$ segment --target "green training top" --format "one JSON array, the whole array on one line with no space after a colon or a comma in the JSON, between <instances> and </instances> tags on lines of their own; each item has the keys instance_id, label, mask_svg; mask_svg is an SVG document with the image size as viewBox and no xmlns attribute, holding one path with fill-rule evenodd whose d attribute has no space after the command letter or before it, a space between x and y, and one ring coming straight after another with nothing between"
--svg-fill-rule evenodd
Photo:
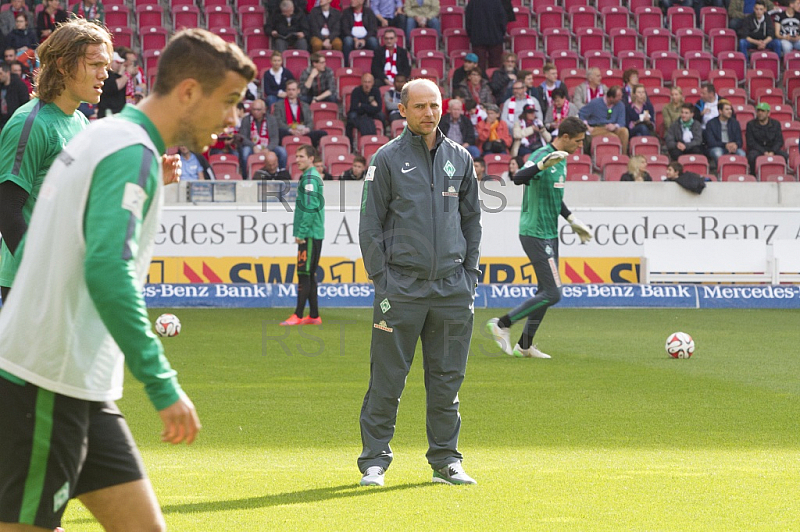
<instances>
[{"instance_id":1,"label":"green training top","mask_svg":"<svg viewBox=\"0 0 800 532\"><path fill-rule=\"evenodd\" d=\"M552 239L558 237L558 223L564 191L564 186L566 177L567 161L565 159L555 165L535 174L532 179L525 184L521 214L519 234L542 239ZM539 149L530 155L529 160L537 163L549 154L557 150L550 144Z\"/></svg>"},{"instance_id":2,"label":"green training top","mask_svg":"<svg viewBox=\"0 0 800 532\"><path fill-rule=\"evenodd\" d=\"M23 208L23 216L28 225L44 178L56 157L73 137L88 126L88 120L79 110L68 116L54 103L45 104L35 97L17 110L9 120L0 134L0 182L11 181L30 194ZM19 256L13 256L4 241L0 250L0 286L11 287L19 264Z\"/></svg>"},{"instance_id":3,"label":"green training top","mask_svg":"<svg viewBox=\"0 0 800 532\"><path fill-rule=\"evenodd\" d=\"M294 216L293 237L304 239L310 238L320 240L324 239L324 207L323 182L317 170L312 166L304 172L298 183Z\"/></svg>"}]
</instances>

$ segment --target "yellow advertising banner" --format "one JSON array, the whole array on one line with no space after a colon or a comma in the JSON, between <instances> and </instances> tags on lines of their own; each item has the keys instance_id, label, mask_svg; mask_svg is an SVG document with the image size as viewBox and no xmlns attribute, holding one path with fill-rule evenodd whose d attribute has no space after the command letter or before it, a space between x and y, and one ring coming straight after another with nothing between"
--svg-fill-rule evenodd
<instances>
[{"instance_id":1,"label":"yellow advertising banner","mask_svg":"<svg viewBox=\"0 0 800 532\"><path fill-rule=\"evenodd\" d=\"M296 283L296 259L292 257L156 257L151 261L148 283ZM589 258L561 257L558 268L563 284L601 283L639 283L640 257L604 258ZM526 258L512 257L481 257L481 267L483 273L479 281L485 284L536 284L536 279L532 265ZM316 276L321 283L364 283L369 281L361 259L355 261L341 257L328 257L322 256Z\"/></svg>"}]
</instances>

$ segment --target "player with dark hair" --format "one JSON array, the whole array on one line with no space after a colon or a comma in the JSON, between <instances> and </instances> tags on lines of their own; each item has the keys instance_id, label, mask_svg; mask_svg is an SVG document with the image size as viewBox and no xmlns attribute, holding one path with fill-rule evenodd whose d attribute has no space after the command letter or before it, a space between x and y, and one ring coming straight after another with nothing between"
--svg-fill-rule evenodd
<instances>
[{"instance_id":1,"label":"player with dark hair","mask_svg":"<svg viewBox=\"0 0 800 532\"><path fill-rule=\"evenodd\" d=\"M111 36L104 28L83 19L75 19L59 26L37 50L42 67L37 72L35 97L19 108L9 120L0 134L0 232L3 238L0 253L0 292L5 305L19 265L18 247L27 229L43 179L56 157L71 138L88 126L88 119L77 110L82 101L98 104L113 52Z\"/></svg>"},{"instance_id":2,"label":"player with dark hair","mask_svg":"<svg viewBox=\"0 0 800 532\"><path fill-rule=\"evenodd\" d=\"M298 148L295 158L298 168L302 173L298 183L296 204L294 215L293 234L298 245L297 272L298 278L297 301L295 313L279 325L285 326L298 325L318 325L322 323L318 308L316 272L319 261L324 235L324 210L323 181L313 162L318 152L310 145L303 145ZM309 305L309 316L303 317L306 301Z\"/></svg>"},{"instance_id":3,"label":"player with dark hair","mask_svg":"<svg viewBox=\"0 0 800 532\"><path fill-rule=\"evenodd\" d=\"M567 117L562 121L556 138L549 144L532 153L523 168L514 175L513 183L525 186L520 222L520 242L534 269L538 285L536 295L499 318L492 318L487 323L487 328L500 349L507 354L517 357L551 358L533 345L533 339L548 308L561 299L561 283L558 271L558 215L564 216L583 243L590 241L592 236L588 227L572 215L563 200L567 168L567 156L582 148L587 127L578 117ZM513 348L510 342L510 328L512 324L526 318L525 328L519 340Z\"/></svg>"},{"instance_id":4,"label":"player with dark hair","mask_svg":"<svg viewBox=\"0 0 800 532\"><path fill-rule=\"evenodd\" d=\"M0 530L52 530L59 525L68 500L77 496L106 530L165 530L164 519L128 426L115 403L121 396L125 364L143 386L163 423L162 442L191 444L201 427L194 406L180 387L149 322L141 288L148 274L163 201L162 155L168 146L184 145L194 152L203 152L215 134L236 124L236 107L256 73L256 66L239 48L204 30L195 29L178 32L161 54L159 67L170 73L138 107L128 106L116 116L97 121L72 139L59 154L45 177L24 245L25 250L14 285L14 292L0 316ZM90 63L79 58L79 73L97 72L98 95L102 72L111 58L103 48ZM57 42L57 29L45 43Z\"/></svg>"}]
</instances>

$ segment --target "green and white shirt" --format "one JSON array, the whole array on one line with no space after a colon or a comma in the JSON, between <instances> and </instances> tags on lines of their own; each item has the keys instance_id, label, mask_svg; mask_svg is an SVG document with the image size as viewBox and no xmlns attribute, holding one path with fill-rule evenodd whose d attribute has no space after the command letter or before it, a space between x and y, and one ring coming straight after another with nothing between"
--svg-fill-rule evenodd
<instances>
[{"instance_id":1,"label":"green and white shirt","mask_svg":"<svg viewBox=\"0 0 800 532\"><path fill-rule=\"evenodd\" d=\"M303 173L298 183L297 194L293 224L293 234L296 238L324 240L324 205L323 182L317 170L312 166Z\"/></svg>"},{"instance_id":2,"label":"green and white shirt","mask_svg":"<svg viewBox=\"0 0 800 532\"><path fill-rule=\"evenodd\" d=\"M552 239L558 237L558 223L564 192L567 165L566 158L557 164L535 174L531 180L525 184L521 214L519 234L542 239ZM557 150L550 144L537 150L529 156L529 161L537 163L549 154Z\"/></svg>"},{"instance_id":3,"label":"green and white shirt","mask_svg":"<svg viewBox=\"0 0 800 532\"><path fill-rule=\"evenodd\" d=\"M34 205L38 197L41 185L51 165L66 144L78 133L84 130L89 124L88 119L79 110L68 116L54 103L45 103L38 99L33 99L18 109L7 123L0 134L0 183L7 181L13 182L29 194L22 212L25 221L29 224ZM19 256L13 256L4 241L0 250L0 286L11 287L19 265Z\"/></svg>"},{"instance_id":4,"label":"green and white shirt","mask_svg":"<svg viewBox=\"0 0 800 532\"><path fill-rule=\"evenodd\" d=\"M148 272L162 204L162 181L161 156L165 151L164 143L152 122L140 110L128 105L120 114L96 122L74 138L60 153L43 183L24 244L24 251L12 295L0 315L0 368L6 377L21 379L56 393L91 401L117 400L122 396L123 360L136 378L144 383L150 400L159 411L174 403L182 393L158 339L152 333L141 290Z\"/></svg>"}]
</instances>

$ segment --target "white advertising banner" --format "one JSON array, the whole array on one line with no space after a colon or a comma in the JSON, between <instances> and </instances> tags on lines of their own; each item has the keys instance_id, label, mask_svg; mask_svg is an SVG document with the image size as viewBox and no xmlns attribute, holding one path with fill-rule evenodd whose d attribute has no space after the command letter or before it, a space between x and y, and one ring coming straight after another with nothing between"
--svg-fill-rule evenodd
<instances>
[{"instance_id":1,"label":"white advertising banner","mask_svg":"<svg viewBox=\"0 0 800 532\"><path fill-rule=\"evenodd\" d=\"M770 244L776 239L800 240L800 209L718 208L689 209L673 208L617 208L580 209L575 211L576 216L591 227L594 237L591 243L582 246L565 220L560 221L560 254L565 257L641 257L644 239L762 240ZM263 210L261 206L241 207L165 207L157 237L154 257L290 257L296 254L296 246L292 233L293 212L279 203L269 203ZM507 207L501 210L485 209L482 218L484 235L481 253L484 257L524 257L518 241L519 207ZM357 207L338 207L326 209L326 233L323 250L324 255L357 259L361 256L358 241L359 212Z\"/></svg>"}]
</instances>

